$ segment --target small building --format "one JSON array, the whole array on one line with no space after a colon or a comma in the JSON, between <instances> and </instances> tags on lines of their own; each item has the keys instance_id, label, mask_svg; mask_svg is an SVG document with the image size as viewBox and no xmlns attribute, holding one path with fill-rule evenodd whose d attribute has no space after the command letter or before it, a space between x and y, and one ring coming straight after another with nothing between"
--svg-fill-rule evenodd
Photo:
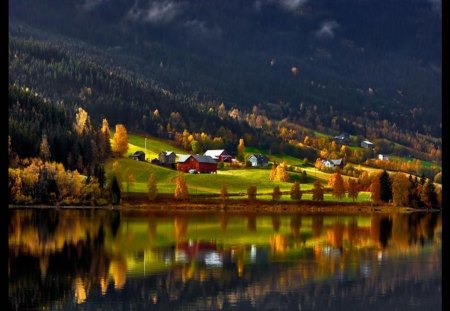
<instances>
[{"instance_id":1,"label":"small building","mask_svg":"<svg viewBox=\"0 0 450 311\"><path fill-rule=\"evenodd\" d=\"M176 154L172 151L161 151L158 156L159 162L160 160L161 165L171 165L175 164L176 160Z\"/></svg>"},{"instance_id":2,"label":"small building","mask_svg":"<svg viewBox=\"0 0 450 311\"><path fill-rule=\"evenodd\" d=\"M255 167L264 167L268 166L269 159L265 156L261 154L251 154L247 159L248 162L251 162L252 166Z\"/></svg>"},{"instance_id":3,"label":"small building","mask_svg":"<svg viewBox=\"0 0 450 311\"><path fill-rule=\"evenodd\" d=\"M204 154L204 156L208 156L212 157L215 161L220 162L226 162L231 163L232 159L232 156L227 153L226 150L222 149L220 150L207 150Z\"/></svg>"},{"instance_id":4,"label":"small building","mask_svg":"<svg viewBox=\"0 0 450 311\"><path fill-rule=\"evenodd\" d=\"M374 144L368 140L363 140L361 143L361 147L366 148L374 148Z\"/></svg>"},{"instance_id":5,"label":"small building","mask_svg":"<svg viewBox=\"0 0 450 311\"><path fill-rule=\"evenodd\" d=\"M140 151L137 151L129 156L129 158L139 161L145 161L145 154L144 152L139 150Z\"/></svg>"},{"instance_id":6,"label":"small building","mask_svg":"<svg viewBox=\"0 0 450 311\"><path fill-rule=\"evenodd\" d=\"M204 173L217 173L217 162L213 158L209 156L193 155L179 155L176 167L180 171L187 172L192 169L196 170L197 172Z\"/></svg>"},{"instance_id":7,"label":"small building","mask_svg":"<svg viewBox=\"0 0 450 311\"><path fill-rule=\"evenodd\" d=\"M348 144L349 142L349 134L345 132L344 132L337 136L334 136L333 139L336 143L341 144Z\"/></svg>"},{"instance_id":8,"label":"small building","mask_svg":"<svg viewBox=\"0 0 450 311\"><path fill-rule=\"evenodd\" d=\"M344 167L344 163L343 159L333 159L331 160L323 160L322 162L322 166L324 166L330 169L332 169L336 167L340 167L342 169Z\"/></svg>"},{"instance_id":9,"label":"small building","mask_svg":"<svg viewBox=\"0 0 450 311\"><path fill-rule=\"evenodd\" d=\"M379 160L383 160L388 161L389 159L389 157L387 155L379 154L378 157Z\"/></svg>"}]
</instances>

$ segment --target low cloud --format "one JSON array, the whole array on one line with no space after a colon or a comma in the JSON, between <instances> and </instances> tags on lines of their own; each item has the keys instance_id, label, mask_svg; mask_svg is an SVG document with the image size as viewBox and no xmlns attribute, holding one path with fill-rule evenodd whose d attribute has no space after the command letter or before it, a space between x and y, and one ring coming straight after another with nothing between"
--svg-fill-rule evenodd
<instances>
[{"instance_id":1,"label":"low cloud","mask_svg":"<svg viewBox=\"0 0 450 311\"><path fill-rule=\"evenodd\" d=\"M201 35L207 37L216 37L221 35L222 33L222 29L218 27L214 27L210 28L206 26L206 22L205 21L193 20L189 20L184 23L184 27L185 27L194 33L198 35Z\"/></svg>"},{"instance_id":2,"label":"low cloud","mask_svg":"<svg viewBox=\"0 0 450 311\"><path fill-rule=\"evenodd\" d=\"M83 0L83 4L82 2L81 7L83 10L90 11L91 11L95 9L102 4L111 1L109 0Z\"/></svg>"},{"instance_id":3,"label":"low cloud","mask_svg":"<svg viewBox=\"0 0 450 311\"><path fill-rule=\"evenodd\" d=\"M183 5L183 3L179 3L168 0L161 0L157 1L153 0L149 0L147 4L143 7L139 6L137 1L133 6L128 12L126 16L126 19L131 21L155 24L166 24L172 21L175 17L181 13Z\"/></svg>"},{"instance_id":4,"label":"low cloud","mask_svg":"<svg viewBox=\"0 0 450 311\"><path fill-rule=\"evenodd\" d=\"M258 11L260 11L261 7L265 4L274 4L278 5L284 9L289 11L293 11L298 9L308 2L308 0L258 0L254 2L254 8Z\"/></svg>"},{"instance_id":5,"label":"low cloud","mask_svg":"<svg viewBox=\"0 0 450 311\"><path fill-rule=\"evenodd\" d=\"M323 22L320 28L316 31L315 35L316 37L321 39L328 38L333 38L335 35L334 31L340 25L334 20L330 21L327 21Z\"/></svg>"}]
</instances>

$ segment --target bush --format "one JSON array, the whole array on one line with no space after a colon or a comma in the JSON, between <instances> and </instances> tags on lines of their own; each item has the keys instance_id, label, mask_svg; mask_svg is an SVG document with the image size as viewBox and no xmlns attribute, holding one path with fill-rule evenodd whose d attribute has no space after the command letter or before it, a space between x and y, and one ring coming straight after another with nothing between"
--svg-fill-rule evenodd
<instances>
[{"instance_id":1,"label":"bush","mask_svg":"<svg viewBox=\"0 0 450 311\"><path fill-rule=\"evenodd\" d=\"M282 194L280 190L279 186L275 186L273 190L272 197L273 200L276 201L280 200L281 196L282 196Z\"/></svg>"}]
</instances>

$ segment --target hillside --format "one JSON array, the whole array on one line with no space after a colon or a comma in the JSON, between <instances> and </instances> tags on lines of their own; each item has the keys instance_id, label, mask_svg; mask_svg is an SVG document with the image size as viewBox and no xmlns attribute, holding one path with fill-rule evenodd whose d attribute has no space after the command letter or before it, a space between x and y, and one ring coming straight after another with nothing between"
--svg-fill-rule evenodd
<instances>
[{"instance_id":1,"label":"hillside","mask_svg":"<svg viewBox=\"0 0 450 311\"><path fill-rule=\"evenodd\" d=\"M188 130L230 128L239 136L246 132L255 132L222 118L211 118L207 111L224 102L228 110L234 107L249 113L255 104L272 120L288 119L313 129L373 136L393 135L392 140L417 139L415 132L439 138L441 134L441 16L439 10L427 0L395 1L360 1L356 0L320 1L164 1L71 1L46 0L39 2L19 0L10 4L10 40L14 43L10 51L10 80L37 89L45 95L82 105L88 104L77 98L83 88L92 88L93 96L89 100L90 113L96 116L105 112L115 122L124 117L129 128L157 132L154 124L141 118L151 109L161 109L165 128L171 112L178 111L182 117L181 122L171 124ZM28 51L28 57L22 57L25 38L56 50L63 46L63 54L52 59L47 50L40 53L49 60L36 62L40 55ZM86 68L71 56L67 65L67 49L89 59L90 67ZM140 79L131 78L133 88L123 77L121 70L138 74ZM159 95L155 87L173 95L171 100ZM15 53L21 60L12 66ZM379 131L387 121L388 128L383 132ZM69 74L59 70L69 67Z\"/></svg>"}]
</instances>

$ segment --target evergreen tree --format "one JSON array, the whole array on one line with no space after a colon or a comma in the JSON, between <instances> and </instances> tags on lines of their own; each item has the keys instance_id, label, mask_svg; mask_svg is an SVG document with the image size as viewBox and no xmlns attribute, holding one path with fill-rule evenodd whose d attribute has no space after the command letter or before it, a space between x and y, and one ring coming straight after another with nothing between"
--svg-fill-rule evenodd
<instances>
[{"instance_id":1,"label":"evergreen tree","mask_svg":"<svg viewBox=\"0 0 450 311\"><path fill-rule=\"evenodd\" d=\"M295 181L291 188L290 195L292 200L298 201L301 200L302 196L302 191L300 189L300 183L296 181Z\"/></svg>"},{"instance_id":2,"label":"evergreen tree","mask_svg":"<svg viewBox=\"0 0 450 311\"><path fill-rule=\"evenodd\" d=\"M313 201L323 201L324 199L324 193L323 188L320 182L318 180L314 182L313 195L312 197Z\"/></svg>"},{"instance_id":3,"label":"evergreen tree","mask_svg":"<svg viewBox=\"0 0 450 311\"><path fill-rule=\"evenodd\" d=\"M280 190L279 186L275 186L273 190L272 197L273 200L276 201L280 200L282 194Z\"/></svg>"},{"instance_id":4,"label":"evergreen tree","mask_svg":"<svg viewBox=\"0 0 450 311\"><path fill-rule=\"evenodd\" d=\"M111 203L115 205L120 204L121 200L121 192L120 188L119 183L115 175L112 177L111 190L110 188L111 196Z\"/></svg>"},{"instance_id":5,"label":"evergreen tree","mask_svg":"<svg viewBox=\"0 0 450 311\"><path fill-rule=\"evenodd\" d=\"M380 183L380 197L381 201L385 202L389 202L392 198L392 186L390 177L386 170L384 170L379 177Z\"/></svg>"}]
</instances>

